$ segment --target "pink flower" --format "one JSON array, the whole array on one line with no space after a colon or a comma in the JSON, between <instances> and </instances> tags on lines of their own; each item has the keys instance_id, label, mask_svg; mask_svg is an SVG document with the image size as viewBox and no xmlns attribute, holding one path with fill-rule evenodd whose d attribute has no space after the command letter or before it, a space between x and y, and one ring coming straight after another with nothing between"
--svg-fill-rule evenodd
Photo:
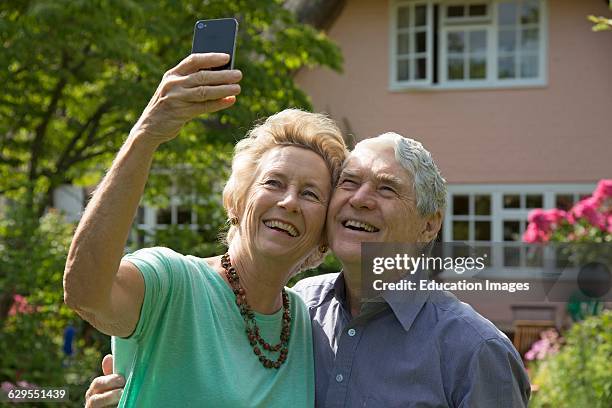
<instances>
[{"instance_id":1,"label":"pink flower","mask_svg":"<svg viewBox=\"0 0 612 408\"><path fill-rule=\"evenodd\" d=\"M612 198L612 179L603 179L599 181L599 182L594 192L592 197L599 203L603 201L608 198Z\"/></svg>"},{"instance_id":2,"label":"pink flower","mask_svg":"<svg viewBox=\"0 0 612 408\"><path fill-rule=\"evenodd\" d=\"M547 231L550 230L550 222L545 210L539 209L535 209L530 212L528 216L528 220L530 224L535 224L539 230Z\"/></svg>"},{"instance_id":3,"label":"pink flower","mask_svg":"<svg viewBox=\"0 0 612 408\"><path fill-rule=\"evenodd\" d=\"M549 236L550 232L541 230L536 223L530 223L527 228L522 237L524 242L529 243L539 243L548 241Z\"/></svg>"},{"instance_id":4,"label":"pink flower","mask_svg":"<svg viewBox=\"0 0 612 408\"><path fill-rule=\"evenodd\" d=\"M591 225L603 229L605 220L598 208L599 204L594 197L588 197L578 202L570 211L568 218L571 223L575 222L582 218L587 220Z\"/></svg>"},{"instance_id":5,"label":"pink flower","mask_svg":"<svg viewBox=\"0 0 612 408\"><path fill-rule=\"evenodd\" d=\"M612 214L609 214L607 217L607 232L611 234L612 234Z\"/></svg>"},{"instance_id":6,"label":"pink flower","mask_svg":"<svg viewBox=\"0 0 612 408\"><path fill-rule=\"evenodd\" d=\"M559 209L555 208L548 210L544 211L545 215L545 216L550 224L555 224L553 225L558 226L562 220L566 219L567 215L566 211Z\"/></svg>"},{"instance_id":7,"label":"pink flower","mask_svg":"<svg viewBox=\"0 0 612 408\"><path fill-rule=\"evenodd\" d=\"M13 304L9 312L9 316L13 316L19 313L30 313L34 312L34 308L30 305L25 297L16 293L13 297Z\"/></svg>"}]
</instances>

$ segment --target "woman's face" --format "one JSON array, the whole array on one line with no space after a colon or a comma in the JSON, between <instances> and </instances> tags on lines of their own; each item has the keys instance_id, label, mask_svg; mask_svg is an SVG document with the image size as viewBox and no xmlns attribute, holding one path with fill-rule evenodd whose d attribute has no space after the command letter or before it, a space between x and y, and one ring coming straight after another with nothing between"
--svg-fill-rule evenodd
<instances>
[{"instance_id":1,"label":"woman's face","mask_svg":"<svg viewBox=\"0 0 612 408\"><path fill-rule=\"evenodd\" d=\"M282 257L284 261L297 262L305 257L321 242L331 190L331 175L322 157L307 149L294 146L283 146L273 148L262 157L254 182L248 193L244 212L240 222L240 238L248 244L250 250L267 256Z\"/></svg>"}]
</instances>

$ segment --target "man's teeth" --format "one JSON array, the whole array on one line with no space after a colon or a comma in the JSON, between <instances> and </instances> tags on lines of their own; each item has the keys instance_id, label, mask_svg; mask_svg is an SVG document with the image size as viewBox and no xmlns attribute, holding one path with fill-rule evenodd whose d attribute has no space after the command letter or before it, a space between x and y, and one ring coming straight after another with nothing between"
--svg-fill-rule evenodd
<instances>
[{"instance_id":1,"label":"man's teeth","mask_svg":"<svg viewBox=\"0 0 612 408\"><path fill-rule=\"evenodd\" d=\"M371 225L367 224L363 222L353 220L349 220L344 223L345 228L346 227L351 227L360 229L364 230L368 232L374 232L378 231L378 229Z\"/></svg>"},{"instance_id":2,"label":"man's teeth","mask_svg":"<svg viewBox=\"0 0 612 408\"><path fill-rule=\"evenodd\" d=\"M264 224L269 227L272 228L277 228L287 232L287 233L293 237L295 237L299 234L296 228L289 224L284 223L276 220L272 220L270 221L265 221Z\"/></svg>"}]
</instances>

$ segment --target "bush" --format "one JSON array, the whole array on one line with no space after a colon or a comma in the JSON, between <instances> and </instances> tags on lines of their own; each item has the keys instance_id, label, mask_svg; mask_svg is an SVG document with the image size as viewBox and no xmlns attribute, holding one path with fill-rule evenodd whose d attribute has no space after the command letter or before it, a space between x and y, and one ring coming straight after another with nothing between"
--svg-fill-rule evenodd
<instances>
[{"instance_id":1,"label":"bush","mask_svg":"<svg viewBox=\"0 0 612 408\"><path fill-rule=\"evenodd\" d=\"M612 406L612 311L607 310L598 316L594 316L574 325L566 334L566 345L557 353L539 362L532 366L533 374L532 379L534 384L538 389L531 400L530 407L541 408L585 407L596 408L607 408Z\"/></svg>"},{"instance_id":2,"label":"bush","mask_svg":"<svg viewBox=\"0 0 612 408\"><path fill-rule=\"evenodd\" d=\"M108 347L108 337L97 332L85 323L63 303L62 277L74 225L65 222L59 213L51 211L38 220L31 211L14 205L0 219L0 283L3 306L0 310L0 383L16 383L22 381L42 387L68 387L73 406L82 406L84 393L92 377L97 375L101 355ZM63 341L64 329L70 324L76 329L74 356L68 357L63 351ZM21 306L13 304L16 294Z\"/></svg>"}]
</instances>

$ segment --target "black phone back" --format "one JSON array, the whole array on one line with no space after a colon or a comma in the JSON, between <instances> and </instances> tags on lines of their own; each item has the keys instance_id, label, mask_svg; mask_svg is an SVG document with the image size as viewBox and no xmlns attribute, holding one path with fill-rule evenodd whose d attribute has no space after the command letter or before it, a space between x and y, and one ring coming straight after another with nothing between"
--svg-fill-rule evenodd
<instances>
[{"instance_id":1,"label":"black phone back","mask_svg":"<svg viewBox=\"0 0 612 408\"><path fill-rule=\"evenodd\" d=\"M230 55L230 61L225 65L220 67L212 68L212 70L216 70L233 69L235 46L238 23L236 19L232 18L222 18L224 19L202 20L197 21L195 25L192 49L192 53L201 53L216 52L225 53Z\"/></svg>"}]
</instances>

